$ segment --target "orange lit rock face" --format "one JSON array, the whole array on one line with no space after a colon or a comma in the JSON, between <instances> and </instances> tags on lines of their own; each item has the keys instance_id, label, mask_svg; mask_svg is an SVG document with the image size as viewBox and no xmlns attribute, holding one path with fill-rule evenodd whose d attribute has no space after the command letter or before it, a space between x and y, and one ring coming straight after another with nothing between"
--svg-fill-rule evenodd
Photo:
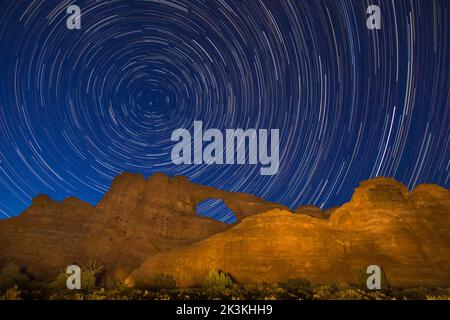
<instances>
[{"instance_id":1,"label":"orange lit rock face","mask_svg":"<svg viewBox=\"0 0 450 320\"><path fill-rule=\"evenodd\" d=\"M81 264L93 259L104 265L112 276L123 279L150 255L193 243L228 229L230 226L212 219L198 216L195 211L197 203L209 198L217 198L222 199L241 218L281 206L250 195L227 192L195 184L182 177L171 178L162 174L157 174L146 180L142 175L125 173L114 180L110 190L95 207L71 197L61 203L52 200L47 196L39 196L34 199L32 205L18 217L0 221L0 265L12 262L26 266L28 270L40 279L45 279L53 276L72 263Z\"/></svg>"},{"instance_id":2,"label":"orange lit rock face","mask_svg":"<svg viewBox=\"0 0 450 320\"><path fill-rule=\"evenodd\" d=\"M302 206L298 207L295 211L296 214L304 214L315 218L326 219L327 219L329 215L327 215L327 213L323 211L318 207L310 205L308 206Z\"/></svg>"},{"instance_id":3,"label":"orange lit rock face","mask_svg":"<svg viewBox=\"0 0 450 320\"><path fill-rule=\"evenodd\" d=\"M170 178L159 173L147 179L138 174L123 174L115 179L110 190L95 207L74 198L69 198L60 203L52 201L46 196L37 196L30 207L18 217L0 221L0 265L13 262L24 266L39 279L51 278L71 263L81 264L93 259L104 265L110 278L124 280L129 286L151 282L154 276L162 273L173 275L180 286L201 285L210 270L219 269L231 273L240 283L259 282L279 282L294 278L304 278L320 283L357 282L362 270L372 264L381 265L391 285L404 287L413 286L450 286L450 191L435 185L419 185L410 194L404 186L392 179L378 178L363 182L355 191L351 201L339 207L324 211L312 206L299 207L295 213L280 205L268 202L251 195L227 192L195 184L182 177ZM222 199L235 213L240 221L232 226L196 215L196 204L208 198Z\"/></svg>"},{"instance_id":4,"label":"orange lit rock face","mask_svg":"<svg viewBox=\"0 0 450 320\"><path fill-rule=\"evenodd\" d=\"M450 194L448 190L434 185L419 185L410 195L403 185L391 179L378 178L363 182L356 190L351 201L336 209L328 220L312 217L307 214L295 214L287 210L277 209L249 217L231 229L194 244L149 257L127 280L128 285L146 284L155 274L164 273L173 275L181 286L201 285L210 269L218 269L231 273L240 283L257 282L279 282L294 278L304 278L320 283L358 283L360 274L369 265L375 264L382 267L390 284L398 287L421 286L450 286L449 272L450 262Z\"/></svg>"}]
</instances>

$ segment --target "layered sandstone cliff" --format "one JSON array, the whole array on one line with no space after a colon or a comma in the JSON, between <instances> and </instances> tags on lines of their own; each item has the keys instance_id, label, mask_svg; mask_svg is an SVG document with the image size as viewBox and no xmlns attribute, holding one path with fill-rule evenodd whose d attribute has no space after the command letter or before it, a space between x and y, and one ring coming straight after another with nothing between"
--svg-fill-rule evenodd
<instances>
[{"instance_id":1,"label":"layered sandstone cliff","mask_svg":"<svg viewBox=\"0 0 450 320\"><path fill-rule=\"evenodd\" d=\"M232 193L192 183L183 177L171 177L161 174L155 174L146 180L142 175L125 173L115 178L109 191L99 203L94 207L75 198L69 198L61 202L51 201L48 196L40 195L34 199L32 205L19 216L0 221L0 266L11 262L26 266L29 273L40 279L50 278L72 263L82 264L94 259L108 270L108 276L119 279L125 279L131 271L139 266L148 256L193 243L228 229L230 225L195 214L197 203L210 198L221 199L232 209L238 219L281 206L247 194Z\"/></svg>"},{"instance_id":2,"label":"layered sandstone cliff","mask_svg":"<svg viewBox=\"0 0 450 320\"><path fill-rule=\"evenodd\" d=\"M170 274L175 277L181 286L200 285L210 270L217 269L230 273L241 283L258 282L279 282L294 278L305 278L320 283L358 283L362 272L370 265L381 265L389 284L400 287L419 286L450 286L450 193L447 189L432 185L420 185L410 194L404 185L387 178L376 178L362 183L355 191L351 201L336 209L328 220L315 208L300 208L296 214L282 209L277 209L249 217L230 229L194 244L149 257L126 281L131 286L149 283L154 276L160 273Z\"/></svg>"},{"instance_id":3,"label":"layered sandstone cliff","mask_svg":"<svg viewBox=\"0 0 450 320\"><path fill-rule=\"evenodd\" d=\"M122 174L113 181L110 190L95 207L72 197L61 202L53 201L47 196L42 195L35 198L31 206L20 216L0 221L0 266L13 262L25 267L29 273L41 280L52 278L69 264L82 264L94 259L106 267L106 281L125 281L130 286L150 284L160 274L172 275L180 286L201 285L210 270L218 269L231 273L240 283L261 282L279 282L294 278L304 278L320 283L357 282L367 266L374 264L381 266L389 283L394 286L450 286L450 190L434 185L419 185L410 194L404 185L388 178L377 178L362 182L348 203L325 211L313 206L301 206L294 212L278 204L265 201L252 195L228 192L195 184L182 177L171 177L161 174L156 174L147 179L137 174ZM196 215L196 204L210 198L223 200L239 219L237 223L230 225Z\"/></svg>"}]
</instances>

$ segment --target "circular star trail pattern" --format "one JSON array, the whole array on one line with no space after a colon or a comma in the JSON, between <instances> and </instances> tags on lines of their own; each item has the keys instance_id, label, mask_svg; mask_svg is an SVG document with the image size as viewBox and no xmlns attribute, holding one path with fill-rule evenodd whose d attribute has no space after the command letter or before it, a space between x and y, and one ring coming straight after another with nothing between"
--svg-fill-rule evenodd
<instances>
[{"instance_id":1,"label":"circular star trail pattern","mask_svg":"<svg viewBox=\"0 0 450 320\"><path fill-rule=\"evenodd\" d=\"M293 208L301 204L313 204L325 208L346 202L360 181L375 176L392 176L411 188L426 181L449 187L450 89L450 1L258 1L167 1L26 1L4 0L0 6L0 217L19 214L39 192L59 200L72 195L95 204L108 189L113 177L124 171L139 172L147 176L155 172L187 176L195 182L227 190L251 193ZM193 120L203 121L204 128L280 129L280 170L275 176L261 176L256 165L173 165L170 158L172 131L179 128L193 129ZM381 7L381 30L368 30L366 9L371 3ZM80 30L68 30L66 8L72 4L79 5L82 13Z\"/></svg>"}]
</instances>

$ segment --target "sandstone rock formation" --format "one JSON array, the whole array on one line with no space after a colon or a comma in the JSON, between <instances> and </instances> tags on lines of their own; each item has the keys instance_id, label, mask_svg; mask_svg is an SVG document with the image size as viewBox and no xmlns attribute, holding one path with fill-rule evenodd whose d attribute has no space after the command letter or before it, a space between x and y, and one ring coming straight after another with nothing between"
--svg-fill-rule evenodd
<instances>
[{"instance_id":1,"label":"sandstone rock formation","mask_svg":"<svg viewBox=\"0 0 450 320\"><path fill-rule=\"evenodd\" d=\"M240 283L259 282L279 282L294 278L305 278L319 283L358 282L367 265L381 265L390 284L398 287L421 286L450 286L450 190L434 185L419 185L410 194L404 185L388 178L377 178L362 182L348 203L325 211L313 206L301 206L294 212L278 204L268 202L251 195L228 192L195 184L182 177L169 177L160 173L146 179L140 174L122 174L114 180L109 191L95 207L76 198L69 198L57 203L44 195L37 196L30 207L19 216L0 221L0 266L10 263L20 264L39 280L52 278L69 264L82 264L94 259L107 268L106 283L125 280L128 285L148 284L159 274L173 275L180 286L201 285L210 270L218 269L231 273ZM223 200L237 216L239 222L230 225L196 215L196 204L210 198Z\"/></svg>"},{"instance_id":2,"label":"sandstone rock formation","mask_svg":"<svg viewBox=\"0 0 450 320\"><path fill-rule=\"evenodd\" d=\"M450 286L450 191L435 185L419 185L410 194L404 185L388 178L376 178L362 183L355 191L351 201L334 210L328 220L305 214L296 214L283 209L276 209L248 217L230 229L193 244L151 256L137 269L131 273L126 282L130 286L148 284L154 276L162 273L174 276L180 286L201 285L210 270L218 269L231 273L240 283L259 282L279 282L294 278L305 278L320 283L358 283L367 266L374 264L381 266L389 283L398 287L423 286Z\"/></svg>"},{"instance_id":3,"label":"sandstone rock formation","mask_svg":"<svg viewBox=\"0 0 450 320\"><path fill-rule=\"evenodd\" d=\"M328 217L326 214L326 212L322 211L319 207L311 205L307 205L309 206L302 206L298 207L295 211L296 214L304 214L313 217L323 219L327 219Z\"/></svg>"},{"instance_id":4,"label":"sandstone rock formation","mask_svg":"<svg viewBox=\"0 0 450 320\"><path fill-rule=\"evenodd\" d=\"M67 199L60 203L53 201L46 195L40 195L32 200L32 205L19 216L0 221L0 266L11 262L25 266L30 273L39 277L43 275L54 274L60 270L68 260L78 261L77 253L83 254L83 250L79 250L79 243L87 241L89 237L81 231L85 220L91 215L93 209L91 205L74 198Z\"/></svg>"},{"instance_id":5,"label":"sandstone rock formation","mask_svg":"<svg viewBox=\"0 0 450 320\"><path fill-rule=\"evenodd\" d=\"M32 205L19 216L0 221L0 266L12 262L25 266L32 275L43 280L54 276L68 265L73 263L82 264L94 259L106 268L109 278L125 279L131 271L139 266L148 256L190 244L227 229L231 226L196 214L196 204L206 199L213 198L222 199L234 212L239 219L282 206L268 202L251 195L228 192L195 184L182 177L171 178L162 174L155 174L146 180L142 175L125 173L115 178L109 191L99 203L94 207L76 198L69 198L61 202L53 201L47 196L41 195L33 199Z\"/></svg>"}]
</instances>

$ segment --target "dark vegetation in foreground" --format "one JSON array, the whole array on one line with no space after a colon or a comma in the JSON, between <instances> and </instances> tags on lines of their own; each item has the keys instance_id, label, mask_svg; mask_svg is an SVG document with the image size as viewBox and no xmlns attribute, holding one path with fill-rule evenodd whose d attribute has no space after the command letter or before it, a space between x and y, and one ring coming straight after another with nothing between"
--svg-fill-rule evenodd
<instances>
[{"instance_id":1,"label":"dark vegetation in foreground","mask_svg":"<svg viewBox=\"0 0 450 320\"><path fill-rule=\"evenodd\" d=\"M163 274L152 279L151 285L139 288L129 288L119 285L112 289L106 289L99 286L99 276L103 269L94 262L82 267L81 290L67 290L66 285L67 275L62 272L52 281L46 282L38 282L33 280L16 265L8 265L0 270L0 300L31 300L35 299L44 300L206 300L216 299L231 300L324 300L331 299L350 300L450 300L450 288L424 288L400 289L387 287L381 290L366 290L362 284L349 285L345 284L321 285L312 283L304 279L294 279L278 284L270 284L266 283L247 285L242 285L236 282L231 275L220 271L212 270L206 278L203 287L187 288L178 288L175 280L172 276Z\"/></svg>"}]
</instances>

